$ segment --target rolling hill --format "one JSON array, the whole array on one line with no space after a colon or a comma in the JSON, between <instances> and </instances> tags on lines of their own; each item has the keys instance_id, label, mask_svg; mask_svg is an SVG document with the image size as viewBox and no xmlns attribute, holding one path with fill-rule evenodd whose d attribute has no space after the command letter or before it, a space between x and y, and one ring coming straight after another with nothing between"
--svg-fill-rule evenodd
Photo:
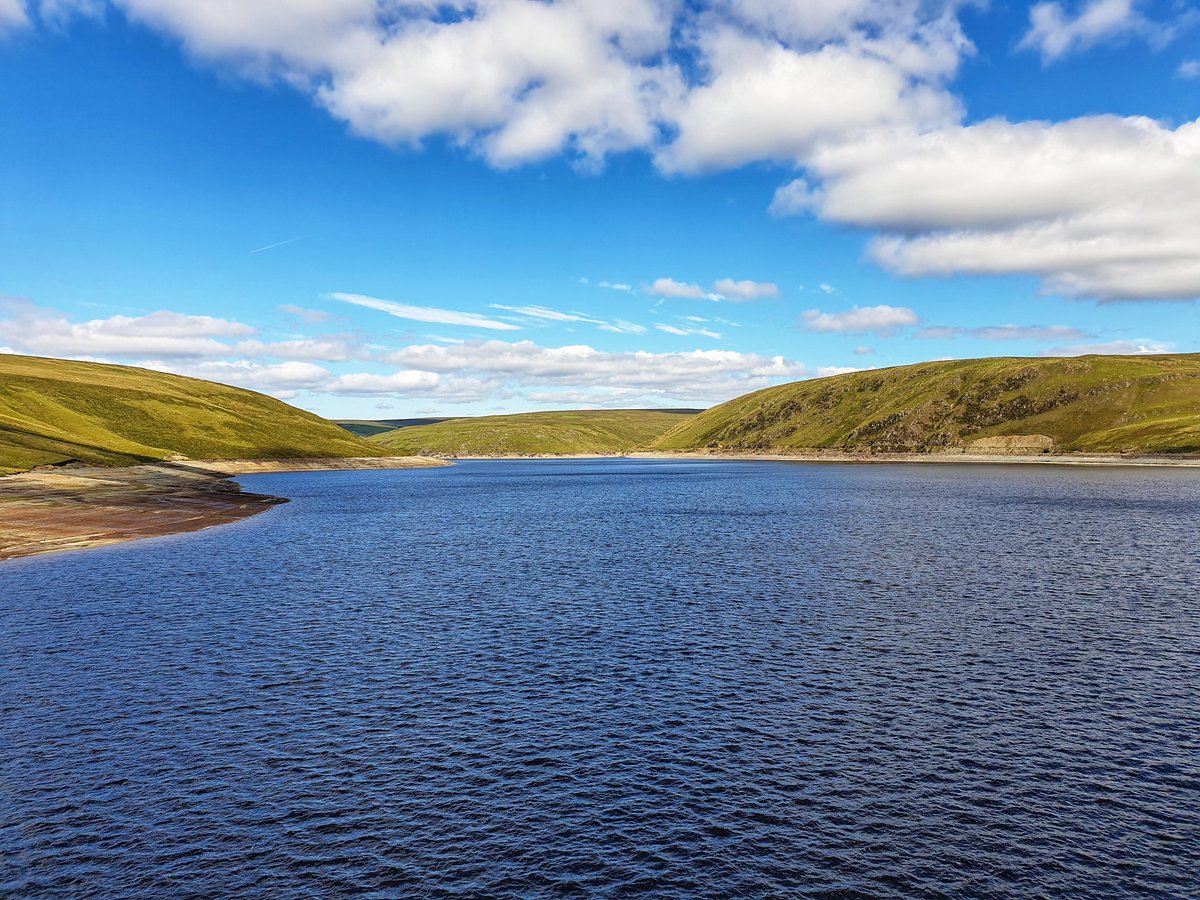
<instances>
[{"instance_id":1,"label":"rolling hill","mask_svg":"<svg viewBox=\"0 0 1200 900\"><path fill-rule=\"evenodd\" d=\"M1003 358L937 362L853 373L772 387L731 400L683 422L650 442L651 450L815 451L920 453L960 449L994 452L1069 452L1157 454L1200 453L1200 354L1181 355L1095 356L1064 358Z\"/></svg>"},{"instance_id":2,"label":"rolling hill","mask_svg":"<svg viewBox=\"0 0 1200 900\"><path fill-rule=\"evenodd\" d=\"M166 459L245 459L385 456L389 451L349 433L330 422L262 394L210 382L131 367L2 354L0 358L0 475L42 466L75 462L100 465L128 465Z\"/></svg>"},{"instance_id":3,"label":"rolling hill","mask_svg":"<svg viewBox=\"0 0 1200 900\"><path fill-rule=\"evenodd\" d=\"M692 410L578 410L453 419L434 424L404 427L372 437L371 441L395 453L406 454L461 456L600 454L617 453L643 446L660 434L696 412Z\"/></svg>"},{"instance_id":4,"label":"rolling hill","mask_svg":"<svg viewBox=\"0 0 1200 900\"><path fill-rule=\"evenodd\" d=\"M390 419L378 420L331 420L343 429L361 437L371 437L403 427L431 424L446 421L452 417L430 417L425 418Z\"/></svg>"}]
</instances>

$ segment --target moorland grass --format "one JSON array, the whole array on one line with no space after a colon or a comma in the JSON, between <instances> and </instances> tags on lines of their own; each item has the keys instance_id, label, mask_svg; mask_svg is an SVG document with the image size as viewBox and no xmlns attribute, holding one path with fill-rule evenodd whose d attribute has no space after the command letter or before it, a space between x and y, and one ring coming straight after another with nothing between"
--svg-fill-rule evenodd
<instances>
[{"instance_id":1,"label":"moorland grass","mask_svg":"<svg viewBox=\"0 0 1200 900\"><path fill-rule=\"evenodd\" d=\"M335 424L270 397L244 389L134 367L0 354L0 475L42 466L76 462L95 465L128 465L164 459L252 459L384 456L387 451L339 428Z\"/></svg>"},{"instance_id":2,"label":"moorland grass","mask_svg":"<svg viewBox=\"0 0 1200 900\"><path fill-rule=\"evenodd\" d=\"M695 413L691 410L576 410L453 419L434 424L406 427L372 437L371 441L397 454L468 456L605 454L619 453L644 446L656 436Z\"/></svg>"},{"instance_id":3,"label":"moorland grass","mask_svg":"<svg viewBox=\"0 0 1200 900\"><path fill-rule=\"evenodd\" d=\"M1089 356L1065 358L1002 358L934 362L846 374L772 387L739 397L686 420L651 441L652 450L814 451L923 453L964 447L977 438L1039 434L1054 438L1053 452L1086 452L1108 454L1167 454L1200 453L1200 353L1138 356Z\"/></svg>"}]
</instances>

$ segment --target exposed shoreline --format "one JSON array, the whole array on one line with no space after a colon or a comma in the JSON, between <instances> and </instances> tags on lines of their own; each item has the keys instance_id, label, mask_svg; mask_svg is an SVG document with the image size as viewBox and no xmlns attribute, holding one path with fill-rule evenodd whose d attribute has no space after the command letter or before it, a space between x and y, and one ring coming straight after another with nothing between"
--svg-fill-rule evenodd
<instances>
[{"instance_id":1,"label":"exposed shoreline","mask_svg":"<svg viewBox=\"0 0 1200 900\"><path fill-rule=\"evenodd\" d=\"M1022 464L1076 466L1143 467L1200 467L1200 456L1131 456L1092 454L1044 454L1034 455L998 453L992 454L945 453L884 453L858 454L833 451L798 453L779 453L748 451L627 451L627 452L563 454L509 454L436 456L427 458L451 461L459 460L628 459L683 459L737 461L770 461L851 464L887 464L908 463L931 464Z\"/></svg>"},{"instance_id":2,"label":"exposed shoreline","mask_svg":"<svg viewBox=\"0 0 1200 900\"><path fill-rule=\"evenodd\" d=\"M455 460L636 459L730 461L767 461L848 464L940 464L1047 465L1110 467L1200 467L1200 457L1073 455L944 454L748 453L725 451L634 451L608 454L566 454L270 460L236 460L167 462L122 468L80 467L38 470L0 478L0 561L68 550L80 550L144 538L191 532L248 518L287 500L245 491L232 479L239 475L291 472L442 467Z\"/></svg>"},{"instance_id":3,"label":"exposed shoreline","mask_svg":"<svg viewBox=\"0 0 1200 900\"><path fill-rule=\"evenodd\" d=\"M1130 456L1095 454L1039 454L1035 455L996 453L992 454L950 453L885 453L857 454L831 451L786 454L782 453L724 451L648 451L628 453L629 458L662 459L708 459L782 461L816 463L892 464L899 463L940 464L997 464L1092 466L1185 467L1200 467L1200 456Z\"/></svg>"},{"instance_id":4,"label":"exposed shoreline","mask_svg":"<svg viewBox=\"0 0 1200 900\"><path fill-rule=\"evenodd\" d=\"M441 467L445 461L410 457L381 457L344 459L241 460L170 462L121 468L79 467L36 470L0 478L0 561L67 550L87 549L126 541L195 531L247 518L286 501L281 498L244 491L232 478L238 475L280 472Z\"/></svg>"}]
</instances>

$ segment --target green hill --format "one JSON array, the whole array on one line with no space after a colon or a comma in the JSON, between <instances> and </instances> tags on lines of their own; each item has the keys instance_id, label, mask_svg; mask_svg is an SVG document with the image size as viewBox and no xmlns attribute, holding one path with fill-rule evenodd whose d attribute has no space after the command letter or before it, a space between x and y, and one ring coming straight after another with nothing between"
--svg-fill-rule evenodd
<instances>
[{"instance_id":1,"label":"green hill","mask_svg":"<svg viewBox=\"0 0 1200 900\"><path fill-rule=\"evenodd\" d=\"M1094 356L1067 358L1000 358L929 363L853 373L767 388L726 402L680 424L651 443L653 449L672 450L718 449L756 451L932 452L969 446L977 439L1015 452L1200 453L1200 354L1140 356Z\"/></svg>"},{"instance_id":2,"label":"green hill","mask_svg":"<svg viewBox=\"0 0 1200 900\"><path fill-rule=\"evenodd\" d=\"M321 418L255 392L199 380L123 366L1 354L0 359L0 474L74 461L102 465L126 465L161 459L269 459L278 458L383 456L388 452Z\"/></svg>"},{"instance_id":3,"label":"green hill","mask_svg":"<svg viewBox=\"0 0 1200 900\"><path fill-rule=\"evenodd\" d=\"M391 431L398 428L429 424L445 421L451 417L432 417L428 418L419 418L372 420L330 420L345 430L362 437L371 437Z\"/></svg>"},{"instance_id":4,"label":"green hill","mask_svg":"<svg viewBox=\"0 0 1200 900\"><path fill-rule=\"evenodd\" d=\"M405 427L370 438L373 442L399 454L466 456L617 453L642 446L695 412L691 410L581 410L453 419L434 424Z\"/></svg>"}]
</instances>

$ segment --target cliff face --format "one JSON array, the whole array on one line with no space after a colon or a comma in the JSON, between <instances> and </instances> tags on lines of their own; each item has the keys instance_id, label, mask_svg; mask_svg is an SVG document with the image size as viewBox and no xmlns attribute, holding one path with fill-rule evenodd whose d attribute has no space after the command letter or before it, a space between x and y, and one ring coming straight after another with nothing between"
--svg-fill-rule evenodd
<instances>
[{"instance_id":1,"label":"cliff face","mask_svg":"<svg viewBox=\"0 0 1200 900\"><path fill-rule=\"evenodd\" d=\"M684 422L651 443L652 449L774 451L834 450L857 453L914 453L968 450L990 453L1071 452L1152 454L1200 452L1200 354L1124 357L1102 356L1055 359L1004 358L940 362L860 372L784 385L736 398Z\"/></svg>"}]
</instances>

